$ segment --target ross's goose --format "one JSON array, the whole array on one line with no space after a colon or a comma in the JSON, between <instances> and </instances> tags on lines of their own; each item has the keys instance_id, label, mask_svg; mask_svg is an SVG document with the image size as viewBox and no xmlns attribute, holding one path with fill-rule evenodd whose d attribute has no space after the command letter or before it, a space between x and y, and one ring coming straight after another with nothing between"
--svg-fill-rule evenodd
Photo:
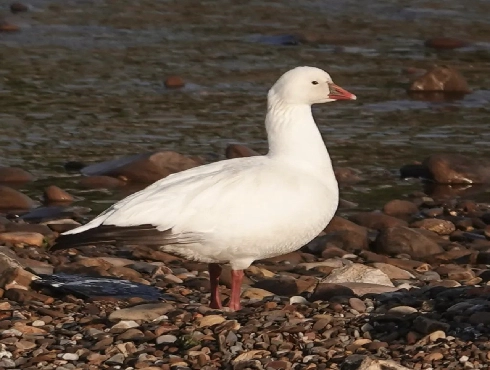
<instances>
[{"instance_id":1,"label":"ross's goose","mask_svg":"<svg viewBox=\"0 0 490 370\"><path fill-rule=\"evenodd\" d=\"M320 69L311 67L298 67L283 74L268 93L268 108L265 122L268 136L269 150L268 155L226 160L194 168L171 175L118 202L87 224L61 235L51 250L57 250L104 243L118 243L151 245L165 251L185 258L208 263L211 289L210 307L222 308L219 288L220 264L229 263L232 269L232 284L229 305L231 310L240 310L240 293L244 270L256 260L277 256L297 250L318 235L334 216L338 203L338 186L327 150L312 115L311 104L340 100L357 99L354 95L334 84L329 74Z\"/></svg>"}]
</instances>

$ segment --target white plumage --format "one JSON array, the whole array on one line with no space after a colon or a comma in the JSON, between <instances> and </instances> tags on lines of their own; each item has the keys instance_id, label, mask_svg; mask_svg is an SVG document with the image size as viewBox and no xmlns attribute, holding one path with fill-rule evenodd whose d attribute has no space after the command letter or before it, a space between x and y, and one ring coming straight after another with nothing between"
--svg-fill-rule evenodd
<instances>
[{"instance_id":1,"label":"white plumage","mask_svg":"<svg viewBox=\"0 0 490 370\"><path fill-rule=\"evenodd\" d=\"M309 67L298 67L284 74L269 91L266 124L270 149L268 155L227 160L194 168L171 175L120 201L87 224L68 232L63 235L86 233L102 225L113 225L121 228L142 225L152 225L167 236L168 244L162 245L161 249L187 258L213 264L230 263L233 270L244 270L255 260L281 255L298 249L311 240L323 230L335 213L338 202L338 187L328 153L311 113L311 105L341 99L356 99L353 95L333 84L329 75L320 69ZM232 293L230 308L239 309L239 293ZM212 305L221 307L219 297L212 296ZM215 271L210 267L210 275L216 275Z\"/></svg>"}]
</instances>

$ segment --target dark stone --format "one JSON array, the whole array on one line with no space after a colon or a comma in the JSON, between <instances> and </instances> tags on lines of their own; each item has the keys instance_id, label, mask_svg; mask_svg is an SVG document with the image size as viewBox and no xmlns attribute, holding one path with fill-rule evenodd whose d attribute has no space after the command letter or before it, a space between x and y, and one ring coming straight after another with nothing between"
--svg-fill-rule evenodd
<instances>
[{"instance_id":1,"label":"dark stone","mask_svg":"<svg viewBox=\"0 0 490 370\"><path fill-rule=\"evenodd\" d=\"M425 257L444 252L444 249L434 241L423 235L417 230L406 227L394 227L382 230L375 241L374 247L376 252L392 255L403 254L407 254L416 259Z\"/></svg>"},{"instance_id":2,"label":"dark stone","mask_svg":"<svg viewBox=\"0 0 490 370\"><path fill-rule=\"evenodd\" d=\"M350 220L362 226L372 229L380 230L393 227L402 226L408 226L407 222L403 220L378 212L361 212L353 215L349 217Z\"/></svg>"},{"instance_id":3,"label":"dark stone","mask_svg":"<svg viewBox=\"0 0 490 370\"><path fill-rule=\"evenodd\" d=\"M406 200L402 200L394 199L385 204L383 208L383 212L388 215L399 218L403 218L405 219L414 214L418 213L418 207L412 202Z\"/></svg>"},{"instance_id":4,"label":"dark stone","mask_svg":"<svg viewBox=\"0 0 490 370\"><path fill-rule=\"evenodd\" d=\"M330 283L319 283L316 287L313 293L308 300L315 301L319 300L326 301L330 300L334 297L355 297L353 290L347 287L338 284Z\"/></svg>"}]
</instances>

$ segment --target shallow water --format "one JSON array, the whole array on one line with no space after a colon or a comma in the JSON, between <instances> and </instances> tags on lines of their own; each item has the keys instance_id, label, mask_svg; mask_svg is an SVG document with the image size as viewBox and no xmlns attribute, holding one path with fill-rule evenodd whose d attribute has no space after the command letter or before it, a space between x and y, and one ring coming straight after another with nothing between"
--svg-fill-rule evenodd
<instances>
[{"instance_id":1,"label":"shallow water","mask_svg":"<svg viewBox=\"0 0 490 370\"><path fill-rule=\"evenodd\" d=\"M158 149L171 149L185 154L222 155L228 142L242 142L263 153L267 146L263 125L266 91L283 71L298 65L313 65L327 69L337 83L356 94L359 100L314 107L315 115L335 164L359 169L367 181L343 189L343 198L360 203L361 208L379 207L388 199L423 188L419 181L397 179L400 166L417 161L434 152L459 152L483 158L490 155L488 125L490 94L490 2L484 1L400 1L376 0L363 7L356 1L253 1L245 3L230 1L60 1L32 0L30 12L18 15L7 15L7 19L21 27L21 33L0 33L0 164L20 166L34 173L39 180L22 188L35 197L43 186L54 183L81 197L79 204L91 206L97 213L125 192L83 190L76 184L76 177L65 172L62 165L70 159L91 163L120 156ZM434 64L449 64L460 70L474 91L460 100L432 102L410 99L405 90L412 76L405 72L406 68L427 68ZM471 41L472 45L458 50L438 51L423 47L424 39L441 36L456 37ZM183 90L167 90L162 84L167 75L181 75L188 84ZM315 43L296 43L298 32L317 39Z\"/></svg>"}]
</instances>

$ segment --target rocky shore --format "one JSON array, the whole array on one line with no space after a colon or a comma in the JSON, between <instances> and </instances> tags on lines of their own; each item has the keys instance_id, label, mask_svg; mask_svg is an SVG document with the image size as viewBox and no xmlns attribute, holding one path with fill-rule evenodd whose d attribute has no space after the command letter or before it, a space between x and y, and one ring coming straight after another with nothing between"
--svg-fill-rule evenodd
<instances>
[{"instance_id":1,"label":"rocky shore","mask_svg":"<svg viewBox=\"0 0 490 370\"><path fill-rule=\"evenodd\" d=\"M53 243L59 233L77 226L86 219L70 207L75 198L53 184L45 189L44 198L48 205L40 207L30 198L7 185L0 186L0 204L3 210L0 219L0 369L345 369L484 369L490 365L490 268L490 204L446 196L438 198L419 192L388 202L379 210L359 213L350 202L342 202L350 209L346 217L336 216L323 233L299 251L273 259L258 261L247 270L242 297L244 309L236 313L208 309L209 289L206 265L189 261L142 246L105 246L51 253L45 248ZM98 187L108 187L111 182L129 183L139 172L156 177L202 164L202 159L171 152L135 156L80 168L86 176L79 179ZM486 170L469 168L462 157L438 155L411 168L411 175L439 181L443 179L486 180ZM33 180L29 173L20 169L0 167L3 182ZM359 181L362 176L353 169L335 168L341 186ZM227 150L227 157L255 155L255 151L240 145L231 145ZM221 283L230 288L229 272L225 267Z\"/></svg>"}]
</instances>

